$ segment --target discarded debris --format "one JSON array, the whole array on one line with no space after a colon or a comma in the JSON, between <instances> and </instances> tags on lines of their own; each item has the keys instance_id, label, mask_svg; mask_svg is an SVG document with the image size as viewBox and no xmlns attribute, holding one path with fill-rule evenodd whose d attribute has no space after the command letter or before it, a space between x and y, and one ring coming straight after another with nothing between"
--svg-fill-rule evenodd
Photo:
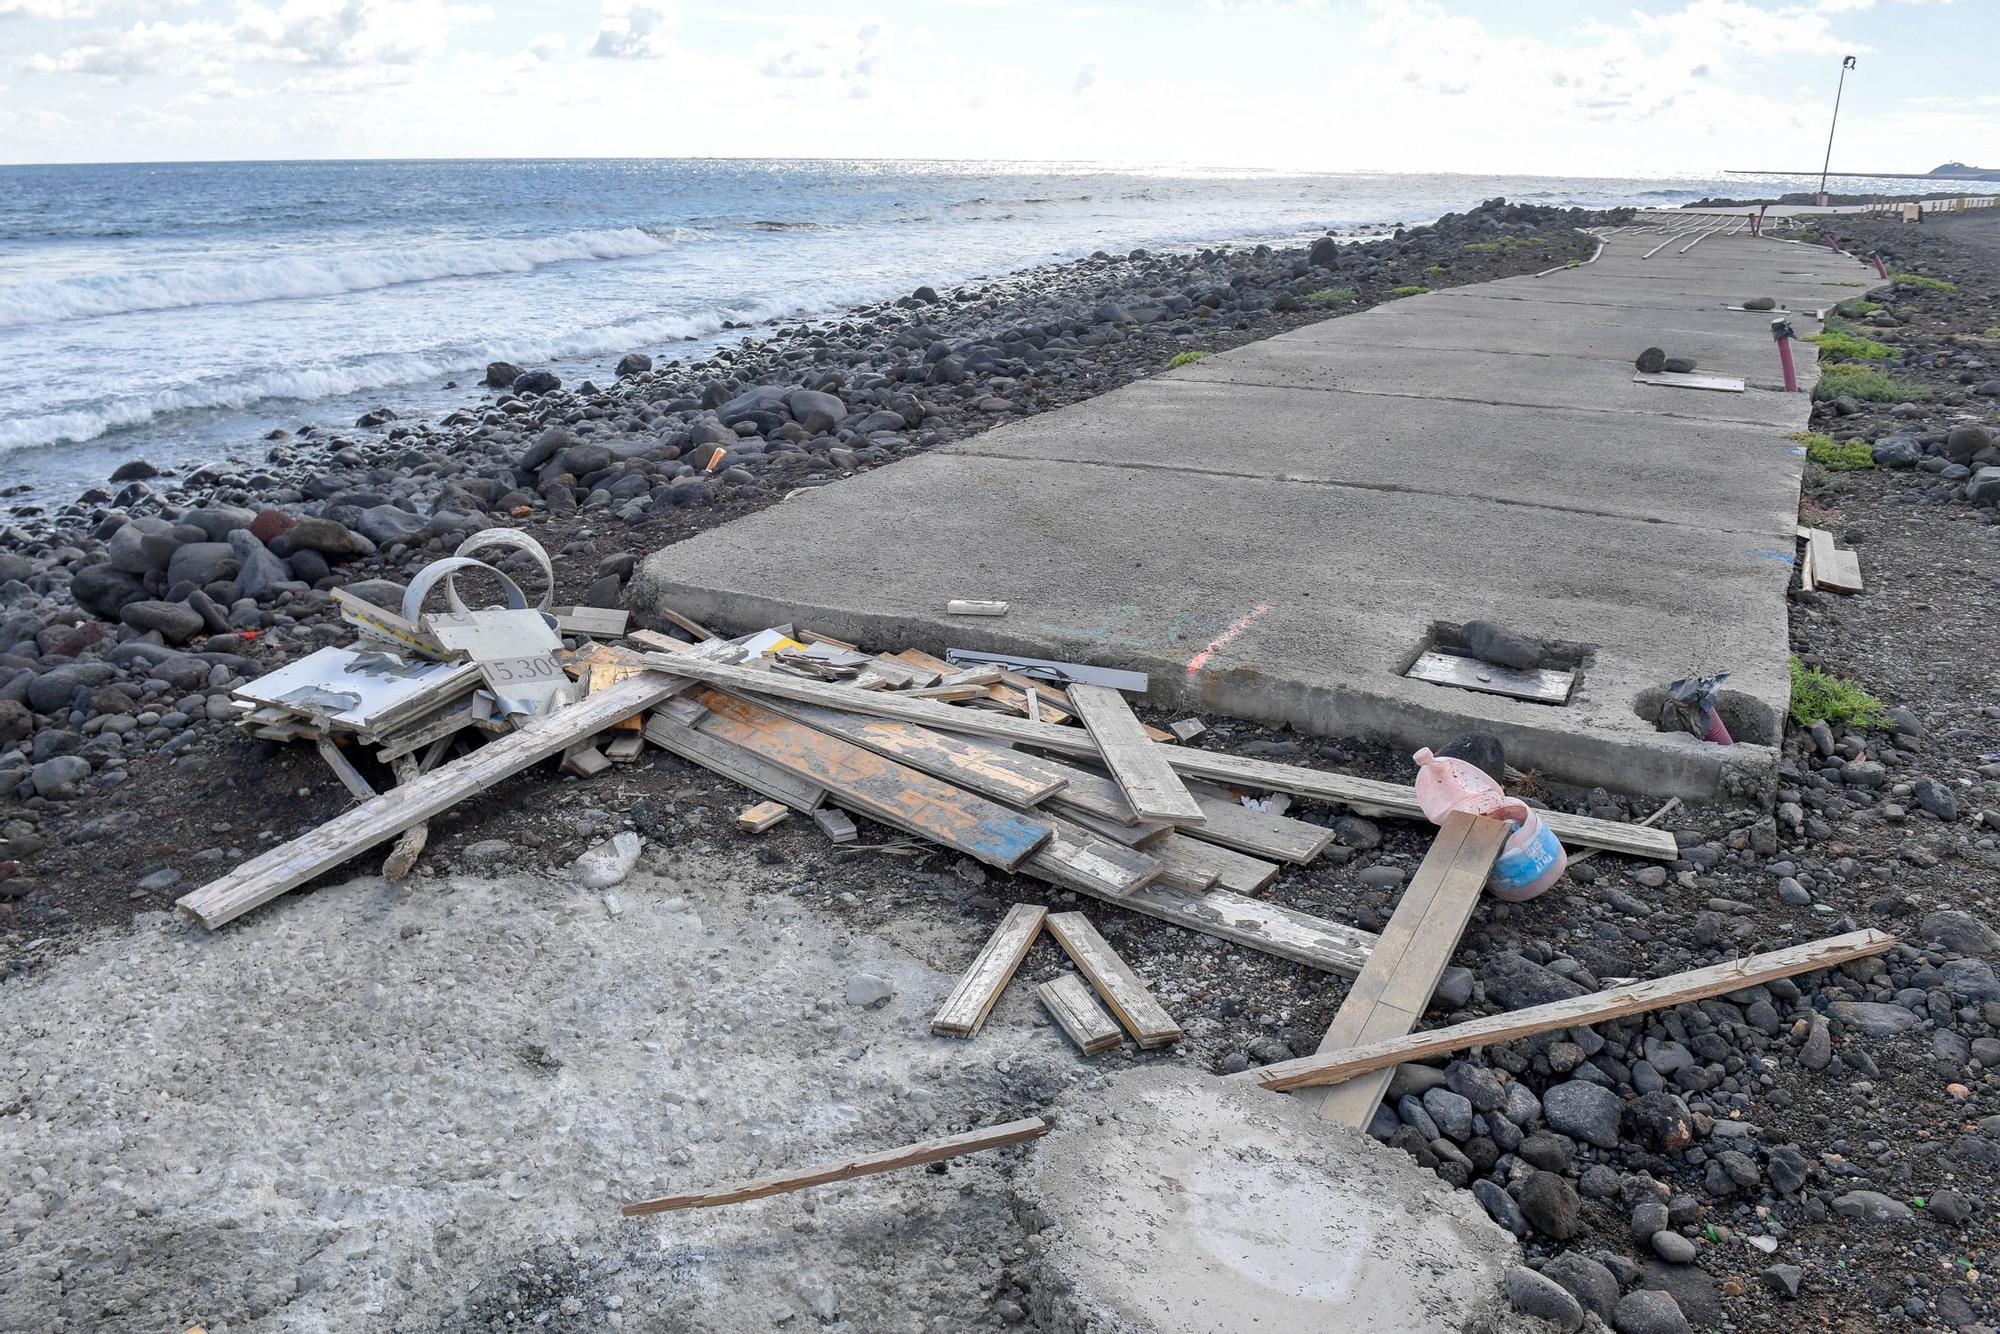
<instances>
[{"instance_id":1,"label":"discarded debris","mask_svg":"<svg viewBox=\"0 0 2000 1334\"><path fill-rule=\"evenodd\" d=\"M738 829L751 834L761 834L787 819L791 813L790 809L779 802L766 800L747 808L738 814L736 821Z\"/></svg>"},{"instance_id":2,"label":"discarded debris","mask_svg":"<svg viewBox=\"0 0 2000 1334\"><path fill-rule=\"evenodd\" d=\"M1011 1122L795 1172L756 1179L687 1194L666 1196L622 1206L621 1215L633 1217L677 1210L731 1204L908 1167L924 1165L965 1154L1017 1144L1043 1135L1049 1127L1041 1118L1031 1117Z\"/></svg>"},{"instance_id":3,"label":"discarded debris","mask_svg":"<svg viewBox=\"0 0 2000 1334\"><path fill-rule=\"evenodd\" d=\"M1010 909L932 1021L932 1031L940 1035L969 1039L977 1035L1002 991L1028 953L1048 914L1042 905L1016 904Z\"/></svg>"},{"instance_id":4,"label":"discarded debris","mask_svg":"<svg viewBox=\"0 0 2000 1334\"><path fill-rule=\"evenodd\" d=\"M636 864L642 848L642 840L636 832L622 831L609 840L586 851L572 864L572 877L585 888L607 889L622 882Z\"/></svg>"},{"instance_id":5,"label":"discarded debris","mask_svg":"<svg viewBox=\"0 0 2000 1334\"><path fill-rule=\"evenodd\" d=\"M952 600L947 603L947 613L953 615L996 617L1004 616L1009 611L1009 602L994 600Z\"/></svg>"},{"instance_id":6,"label":"discarded debris","mask_svg":"<svg viewBox=\"0 0 2000 1334\"><path fill-rule=\"evenodd\" d=\"M1716 744L1734 744L1717 707L1719 688L1728 678L1728 673L1716 673L1711 675L1683 678L1669 683L1657 720L1658 730L1666 732L1684 732Z\"/></svg>"}]
</instances>

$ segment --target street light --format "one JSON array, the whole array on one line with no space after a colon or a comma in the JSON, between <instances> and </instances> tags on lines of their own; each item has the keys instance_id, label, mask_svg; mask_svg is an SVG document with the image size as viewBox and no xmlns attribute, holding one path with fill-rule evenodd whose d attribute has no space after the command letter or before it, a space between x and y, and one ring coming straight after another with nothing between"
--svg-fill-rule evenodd
<instances>
[{"instance_id":1,"label":"street light","mask_svg":"<svg viewBox=\"0 0 2000 1334\"><path fill-rule=\"evenodd\" d=\"M1841 97L1841 93L1844 89L1844 77L1846 71L1856 67L1856 57L1850 55L1843 58L1832 119L1829 128L1829 135L1819 188L1818 201L1821 207L1827 207L1826 179L1830 165L1831 150Z\"/></svg>"}]
</instances>

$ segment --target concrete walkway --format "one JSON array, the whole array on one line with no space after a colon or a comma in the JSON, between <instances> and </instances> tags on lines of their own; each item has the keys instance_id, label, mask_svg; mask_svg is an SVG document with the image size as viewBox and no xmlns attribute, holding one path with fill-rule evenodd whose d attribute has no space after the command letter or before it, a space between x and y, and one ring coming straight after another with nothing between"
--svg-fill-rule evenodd
<instances>
[{"instance_id":1,"label":"concrete walkway","mask_svg":"<svg viewBox=\"0 0 2000 1334\"><path fill-rule=\"evenodd\" d=\"M644 564L632 605L656 599L731 631L788 621L869 644L998 649L1147 670L1154 702L1292 724L1306 731L1433 745L1475 725L1502 735L1515 766L1615 788L1702 797L1764 781L1774 758L1768 744L1720 748L1652 729L1658 687L1690 672L1730 672L1725 712L1740 741L1775 739L1788 694L1785 592L1790 575L1807 395L1783 393L1767 315L1723 308L1759 294L1805 312L1860 294L1873 269L1827 250L1737 235L1643 257L1659 236L1615 234L1595 263L1406 299L1266 340L789 500L655 554ZM1487 617L1575 651L1585 680L1569 706L1551 707L1412 681L1401 676L1438 628ZM1648 344L1697 358L1700 371L1744 378L1746 393L1636 385L1631 360ZM1014 610L998 621L946 617L949 598L1005 598ZM1796 345L1804 384L1815 377L1811 345Z\"/></svg>"}]
</instances>

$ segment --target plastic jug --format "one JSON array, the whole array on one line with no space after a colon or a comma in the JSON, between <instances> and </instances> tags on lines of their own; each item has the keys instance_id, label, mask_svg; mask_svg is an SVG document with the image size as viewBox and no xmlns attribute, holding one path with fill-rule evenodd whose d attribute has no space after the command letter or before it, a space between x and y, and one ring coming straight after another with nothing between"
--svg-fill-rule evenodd
<instances>
[{"instance_id":1,"label":"plastic jug","mask_svg":"<svg viewBox=\"0 0 2000 1334\"><path fill-rule=\"evenodd\" d=\"M1487 891L1506 902L1522 902L1542 894L1560 878L1567 866L1566 851L1532 808L1508 795L1492 778L1472 764L1453 758L1436 756L1427 747L1413 754L1419 769L1415 787L1420 805L1433 824L1441 824L1448 813L1457 810L1506 821L1512 829L1487 883Z\"/></svg>"}]
</instances>

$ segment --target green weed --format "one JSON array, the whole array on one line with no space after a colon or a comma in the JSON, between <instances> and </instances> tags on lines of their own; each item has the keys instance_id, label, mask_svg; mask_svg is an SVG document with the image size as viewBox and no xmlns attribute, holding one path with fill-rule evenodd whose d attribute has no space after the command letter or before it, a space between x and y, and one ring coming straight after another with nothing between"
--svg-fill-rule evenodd
<instances>
[{"instance_id":1,"label":"green weed","mask_svg":"<svg viewBox=\"0 0 2000 1334\"><path fill-rule=\"evenodd\" d=\"M1892 282L1923 290L1932 290L1944 292L1956 292L1956 284L1907 272L1900 272L1891 275Z\"/></svg>"},{"instance_id":2,"label":"green weed","mask_svg":"<svg viewBox=\"0 0 2000 1334\"><path fill-rule=\"evenodd\" d=\"M1358 294L1354 288L1341 287L1319 289L1309 293L1302 299L1309 305L1328 305L1355 300Z\"/></svg>"},{"instance_id":3,"label":"green weed","mask_svg":"<svg viewBox=\"0 0 2000 1334\"><path fill-rule=\"evenodd\" d=\"M1838 441L1820 432L1805 431L1794 433L1793 438L1805 445L1807 460L1831 472L1842 472L1875 467L1871 448L1867 442L1859 440Z\"/></svg>"},{"instance_id":4,"label":"green weed","mask_svg":"<svg viewBox=\"0 0 2000 1334\"><path fill-rule=\"evenodd\" d=\"M1928 402L1930 390L1894 378L1877 369L1850 364L1836 364L1824 368L1813 390L1815 400L1825 401L1844 396L1874 402Z\"/></svg>"},{"instance_id":5,"label":"green weed","mask_svg":"<svg viewBox=\"0 0 2000 1334\"><path fill-rule=\"evenodd\" d=\"M1882 304L1862 298L1848 298L1837 304L1834 309L1835 314L1847 319L1860 318L1884 309Z\"/></svg>"},{"instance_id":6,"label":"green weed","mask_svg":"<svg viewBox=\"0 0 2000 1334\"><path fill-rule=\"evenodd\" d=\"M1393 298L1411 297L1428 293L1430 289L1424 286L1416 285L1406 285L1393 288L1390 294Z\"/></svg>"},{"instance_id":7,"label":"green weed","mask_svg":"<svg viewBox=\"0 0 2000 1334\"><path fill-rule=\"evenodd\" d=\"M1892 346L1857 335L1845 329L1830 325L1821 333L1804 335L1802 340L1818 346L1822 354L1829 354L1846 359L1877 360L1892 360L1900 355L1900 351Z\"/></svg>"},{"instance_id":8,"label":"green weed","mask_svg":"<svg viewBox=\"0 0 2000 1334\"><path fill-rule=\"evenodd\" d=\"M1795 654L1790 661L1791 685L1789 713L1795 724L1805 727L1819 720L1846 727L1877 728L1886 726L1888 721L1883 703L1857 684L1833 676L1818 668L1808 667Z\"/></svg>"},{"instance_id":9,"label":"green weed","mask_svg":"<svg viewBox=\"0 0 2000 1334\"><path fill-rule=\"evenodd\" d=\"M1171 358L1167 365L1167 369L1173 369L1199 362L1211 354L1206 350L1191 350L1178 353Z\"/></svg>"}]
</instances>

